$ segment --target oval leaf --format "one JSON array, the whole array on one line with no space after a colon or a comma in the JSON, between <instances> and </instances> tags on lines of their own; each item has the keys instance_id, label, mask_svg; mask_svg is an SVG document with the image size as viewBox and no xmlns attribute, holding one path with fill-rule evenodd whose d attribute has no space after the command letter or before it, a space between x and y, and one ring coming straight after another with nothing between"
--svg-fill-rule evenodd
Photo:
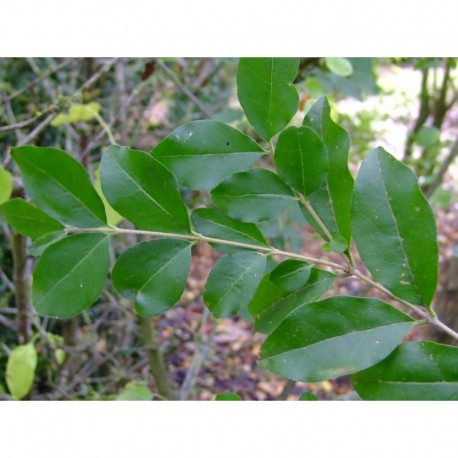
<instances>
[{"instance_id":1,"label":"oval leaf","mask_svg":"<svg viewBox=\"0 0 458 458\"><path fill-rule=\"evenodd\" d=\"M6 381L9 390L14 400L19 400L26 396L30 391L32 387L37 363L37 353L33 344L29 342L29 344L17 346L11 353L8 358L6 370Z\"/></svg>"},{"instance_id":2,"label":"oval leaf","mask_svg":"<svg viewBox=\"0 0 458 458\"><path fill-rule=\"evenodd\" d=\"M218 261L212 270L205 286L204 296L204 300L207 306L215 317L219 318L236 314L250 302L264 273L266 265L266 257L252 252L241 252L225 256Z\"/></svg>"},{"instance_id":3,"label":"oval leaf","mask_svg":"<svg viewBox=\"0 0 458 458\"><path fill-rule=\"evenodd\" d=\"M311 274L312 265L299 260L286 260L273 269L270 275L271 281L287 292L293 292L307 284Z\"/></svg>"},{"instance_id":4,"label":"oval leaf","mask_svg":"<svg viewBox=\"0 0 458 458\"><path fill-rule=\"evenodd\" d=\"M263 149L253 140L239 131L218 121L195 121L179 127L155 147L151 154L174 174L181 186L199 190L206 190L211 189L228 176L234 173L249 169L264 153Z\"/></svg>"},{"instance_id":5,"label":"oval leaf","mask_svg":"<svg viewBox=\"0 0 458 458\"><path fill-rule=\"evenodd\" d=\"M55 232L65 228L62 224L39 209L24 200L19 198L15 198L2 204L0 207L0 214L7 222L11 226L19 233L33 239L39 238L51 232Z\"/></svg>"},{"instance_id":6,"label":"oval leaf","mask_svg":"<svg viewBox=\"0 0 458 458\"><path fill-rule=\"evenodd\" d=\"M304 195L307 196L320 187L325 181L328 171L328 160L326 150L322 141L312 129L305 127L298 128L294 127L290 127L279 136L276 146L274 159L277 171L280 177L289 185Z\"/></svg>"},{"instance_id":7,"label":"oval leaf","mask_svg":"<svg viewBox=\"0 0 458 458\"><path fill-rule=\"evenodd\" d=\"M245 172L234 174L217 186L211 193L212 199L220 209L233 218L247 222L255 223L261 221L275 218L290 205L294 195L291 189L274 173L265 169L258 168Z\"/></svg>"},{"instance_id":8,"label":"oval leaf","mask_svg":"<svg viewBox=\"0 0 458 458\"><path fill-rule=\"evenodd\" d=\"M328 172L322 185L314 192L308 196L309 202L334 238L343 237L349 245L351 237L351 203L354 180L348 168L348 156L350 145L350 138L347 132L333 121L330 114L331 108L326 98L324 97L316 102L310 110L304 120L303 125L310 128L319 136L323 143L327 154L328 164ZM313 217L309 214L305 208L301 208L309 223L323 238L327 239Z\"/></svg>"},{"instance_id":9,"label":"oval leaf","mask_svg":"<svg viewBox=\"0 0 458 458\"><path fill-rule=\"evenodd\" d=\"M262 234L255 224L238 221L227 216L215 208L201 208L195 210L192 214L191 218L194 226L201 234L208 237L222 239L234 242L266 247L268 245ZM236 247L232 247L225 245L217 245L218 250L225 252L232 252L236 249L241 249Z\"/></svg>"},{"instance_id":10,"label":"oval leaf","mask_svg":"<svg viewBox=\"0 0 458 458\"><path fill-rule=\"evenodd\" d=\"M112 276L113 283L117 290L126 298L134 301L135 310L141 315L149 317L158 315L170 309L180 298L185 287L191 261L191 243L186 241L166 239L158 239L137 244L122 254L117 261L113 269Z\"/></svg>"},{"instance_id":11,"label":"oval leaf","mask_svg":"<svg viewBox=\"0 0 458 458\"><path fill-rule=\"evenodd\" d=\"M25 189L27 193L38 206L51 216L64 223L78 227L98 227L107 223L103 203L92 185L89 177L83 166L68 154L59 149L44 147L24 146L12 149L12 156L21 170Z\"/></svg>"},{"instance_id":12,"label":"oval leaf","mask_svg":"<svg viewBox=\"0 0 458 458\"><path fill-rule=\"evenodd\" d=\"M267 339L262 348L260 366L273 372L298 381L321 381L353 373L373 365L389 355L415 323L410 317L380 300L345 296L326 299L320 302L304 304L289 314Z\"/></svg>"},{"instance_id":13,"label":"oval leaf","mask_svg":"<svg viewBox=\"0 0 458 458\"><path fill-rule=\"evenodd\" d=\"M333 73L339 76L345 77L350 76L353 72L353 68L351 63L348 59L344 58L325 58L325 62L328 69Z\"/></svg>"},{"instance_id":14,"label":"oval leaf","mask_svg":"<svg viewBox=\"0 0 458 458\"><path fill-rule=\"evenodd\" d=\"M52 245L43 253L34 270L32 289L33 304L39 314L61 318L73 317L91 305L99 296L103 288L108 269L109 258L108 239L105 234L89 234L72 235Z\"/></svg>"},{"instance_id":15,"label":"oval leaf","mask_svg":"<svg viewBox=\"0 0 458 458\"><path fill-rule=\"evenodd\" d=\"M428 306L431 302L437 285L438 265L438 247L434 215L426 199L421 192L416 179L411 170L381 148L371 151L363 162L355 184L352 207L352 215L354 239L362 260L374 277L393 293L399 297L417 305Z\"/></svg>"},{"instance_id":16,"label":"oval leaf","mask_svg":"<svg viewBox=\"0 0 458 458\"><path fill-rule=\"evenodd\" d=\"M120 214L133 223L140 229L156 231L183 233L189 233L190 229L187 211L180 194L176 180L167 168L148 154L141 151L119 146L111 146L103 152L100 171L103 192L111 206Z\"/></svg>"},{"instance_id":17,"label":"oval leaf","mask_svg":"<svg viewBox=\"0 0 458 458\"><path fill-rule=\"evenodd\" d=\"M241 401L242 399L239 395L233 392L223 392L225 393L220 393L216 395L215 400L218 401Z\"/></svg>"},{"instance_id":18,"label":"oval leaf","mask_svg":"<svg viewBox=\"0 0 458 458\"><path fill-rule=\"evenodd\" d=\"M318 401L318 399L316 395L311 392L305 392L303 393L302 393L298 399L298 400L305 401Z\"/></svg>"},{"instance_id":19,"label":"oval leaf","mask_svg":"<svg viewBox=\"0 0 458 458\"><path fill-rule=\"evenodd\" d=\"M401 345L385 359L376 365L352 376L352 384L359 395L366 400L458 400L458 347L443 345L432 342L409 342Z\"/></svg>"},{"instance_id":20,"label":"oval leaf","mask_svg":"<svg viewBox=\"0 0 458 458\"><path fill-rule=\"evenodd\" d=\"M299 58L241 58L238 65L237 76L237 92L240 103L250 123L256 130L261 137L268 141L288 124L298 109L299 99L298 92L292 84L298 74Z\"/></svg>"},{"instance_id":21,"label":"oval leaf","mask_svg":"<svg viewBox=\"0 0 458 458\"><path fill-rule=\"evenodd\" d=\"M13 189L13 182L12 175L0 164L0 204L1 204L9 199L12 193Z\"/></svg>"},{"instance_id":22,"label":"oval leaf","mask_svg":"<svg viewBox=\"0 0 458 458\"><path fill-rule=\"evenodd\" d=\"M271 332L295 309L306 303L317 301L326 293L338 276L326 271L315 268L311 268L310 277L303 287L297 289L289 293L276 285L269 279L270 284L262 282L258 289L255 296L249 306L249 310L255 317L255 331L267 334ZM264 291L260 290L263 286ZM274 284L276 289L272 288Z\"/></svg>"}]
</instances>

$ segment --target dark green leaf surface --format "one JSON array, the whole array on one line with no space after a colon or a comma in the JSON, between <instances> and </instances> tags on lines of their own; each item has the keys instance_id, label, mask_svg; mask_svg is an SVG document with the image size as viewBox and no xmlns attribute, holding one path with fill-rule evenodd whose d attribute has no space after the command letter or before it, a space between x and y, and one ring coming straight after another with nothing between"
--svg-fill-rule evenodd
<instances>
[{"instance_id":1,"label":"dark green leaf surface","mask_svg":"<svg viewBox=\"0 0 458 458\"><path fill-rule=\"evenodd\" d=\"M342 236L349 244L351 236L351 202L354 179L348 169L348 156L350 145L350 138L347 132L333 121L330 114L330 105L324 96L317 101L308 113L304 120L303 125L313 130L324 143L328 162L328 173L323 184L314 192L308 196L310 203L333 237ZM309 222L320 235L326 239L320 228L304 207L301 209Z\"/></svg>"},{"instance_id":2,"label":"dark green leaf surface","mask_svg":"<svg viewBox=\"0 0 458 458\"><path fill-rule=\"evenodd\" d=\"M218 401L241 401L242 399L239 395L233 392L223 392L225 393L220 393L216 395L215 400Z\"/></svg>"},{"instance_id":3,"label":"dark green leaf surface","mask_svg":"<svg viewBox=\"0 0 458 458\"><path fill-rule=\"evenodd\" d=\"M193 211L191 218L194 226L201 234L209 237L258 246L267 247L267 243L262 234L255 224L242 222L229 217L216 208L201 208ZM233 252L234 248L223 245L217 245L219 250L225 252Z\"/></svg>"},{"instance_id":4,"label":"dark green leaf surface","mask_svg":"<svg viewBox=\"0 0 458 458\"><path fill-rule=\"evenodd\" d=\"M225 178L233 173L248 170L264 153L263 149L253 140L239 131L218 121L195 121L176 128L172 133L156 146L152 152L153 156L171 170L181 186L199 190L208 190L213 188Z\"/></svg>"},{"instance_id":5,"label":"dark green leaf surface","mask_svg":"<svg viewBox=\"0 0 458 458\"><path fill-rule=\"evenodd\" d=\"M262 283L251 303L249 310L255 317L255 330L267 334L273 331L283 320L290 313L297 308L306 303L319 300L324 293L329 289L332 284L338 277L332 273L316 268L312 268L307 283L302 287L290 293L287 292L275 285L277 289L275 289L267 281ZM264 291L260 290L262 285Z\"/></svg>"},{"instance_id":6,"label":"dark green leaf surface","mask_svg":"<svg viewBox=\"0 0 458 458\"><path fill-rule=\"evenodd\" d=\"M376 365L352 376L352 384L359 395L366 400L458 400L458 347L457 347L422 341L424 342L409 342L401 345L385 359Z\"/></svg>"},{"instance_id":7,"label":"dark green leaf surface","mask_svg":"<svg viewBox=\"0 0 458 458\"><path fill-rule=\"evenodd\" d=\"M102 201L92 185L89 177L83 166L68 154L59 149L44 147L25 146L12 149L12 156L21 170L25 189L27 193L36 204L49 215L66 224L78 227L96 227L103 226L106 222L105 210Z\"/></svg>"},{"instance_id":8,"label":"dark green leaf surface","mask_svg":"<svg viewBox=\"0 0 458 458\"><path fill-rule=\"evenodd\" d=\"M27 253L32 256L40 256L49 246L66 237L65 231L61 230L59 231L51 232L47 233L36 239L29 245L27 247Z\"/></svg>"},{"instance_id":9,"label":"dark green leaf surface","mask_svg":"<svg viewBox=\"0 0 458 458\"><path fill-rule=\"evenodd\" d=\"M299 59L295 58L241 58L238 65L237 76L237 90L240 103L250 123L256 130L261 137L268 141L289 123L298 109L299 97L296 89L292 84L298 73Z\"/></svg>"},{"instance_id":10,"label":"dark green leaf surface","mask_svg":"<svg viewBox=\"0 0 458 458\"><path fill-rule=\"evenodd\" d=\"M242 172L232 175L214 189L211 193L212 198L219 208L233 218L238 219L242 221L255 223L261 221L276 218L289 206L294 195L291 189L274 173L265 169L258 168L246 172Z\"/></svg>"},{"instance_id":11,"label":"dark green leaf surface","mask_svg":"<svg viewBox=\"0 0 458 458\"><path fill-rule=\"evenodd\" d=\"M39 314L61 318L73 317L90 306L98 297L103 288L108 269L109 257L107 236L103 234L88 233L72 235L50 246L43 254L36 265L33 275L33 286L32 290L33 304Z\"/></svg>"},{"instance_id":12,"label":"dark green leaf surface","mask_svg":"<svg viewBox=\"0 0 458 458\"><path fill-rule=\"evenodd\" d=\"M307 283L311 275L312 265L299 260L286 260L280 264L271 272L270 277L271 281L288 293L293 292L300 288L304 287Z\"/></svg>"},{"instance_id":13,"label":"dark green leaf surface","mask_svg":"<svg viewBox=\"0 0 458 458\"><path fill-rule=\"evenodd\" d=\"M374 365L389 355L415 323L410 317L378 299L361 298L342 296L302 305L288 315L266 340L261 350L260 367L297 381L321 381L353 373Z\"/></svg>"},{"instance_id":14,"label":"dark green leaf surface","mask_svg":"<svg viewBox=\"0 0 458 458\"><path fill-rule=\"evenodd\" d=\"M103 192L111 206L120 214L133 223L140 229L155 231L183 233L189 233L190 229L187 211L180 194L176 180L169 170L147 153L120 146L111 146L103 152L100 171Z\"/></svg>"},{"instance_id":15,"label":"dark green leaf surface","mask_svg":"<svg viewBox=\"0 0 458 458\"><path fill-rule=\"evenodd\" d=\"M204 295L204 300L207 306L216 318L233 315L237 313L250 302L264 274L266 265L266 257L256 253L243 251L238 253L231 254L219 259L209 275L205 288Z\"/></svg>"},{"instance_id":16,"label":"dark green leaf surface","mask_svg":"<svg viewBox=\"0 0 458 458\"><path fill-rule=\"evenodd\" d=\"M374 278L399 297L415 304L427 306L431 303L437 285L438 263L438 248L434 215L426 199L421 192L416 179L411 170L381 148L371 151L363 162L355 184L352 209L353 231L355 243L362 259Z\"/></svg>"},{"instance_id":17,"label":"dark green leaf surface","mask_svg":"<svg viewBox=\"0 0 458 458\"><path fill-rule=\"evenodd\" d=\"M19 198L15 198L0 205L0 214L6 221L10 225L19 233L33 239L38 238L50 232L58 231L64 228L62 224L39 209L24 200Z\"/></svg>"},{"instance_id":18,"label":"dark green leaf surface","mask_svg":"<svg viewBox=\"0 0 458 458\"><path fill-rule=\"evenodd\" d=\"M150 317L161 314L171 308L180 299L185 287L191 261L191 243L186 241L166 239L158 239L137 244L122 254L117 261L113 269L112 276L113 283L117 290L126 298L134 301L135 310L141 315Z\"/></svg>"},{"instance_id":19,"label":"dark green leaf surface","mask_svg":"<svg viewBox=\"0 0 458 458\"><path fill-rule=\"evenodd\" d=\"M276 146L274 159L278 175L289 185L304 195L307 196L318 189L325 181L328 171L328 164L327 153L324 144L315 132L311 129L307 127L295 128L297 127L290 127L279 136Z\"/></svg>"}]
</instances>

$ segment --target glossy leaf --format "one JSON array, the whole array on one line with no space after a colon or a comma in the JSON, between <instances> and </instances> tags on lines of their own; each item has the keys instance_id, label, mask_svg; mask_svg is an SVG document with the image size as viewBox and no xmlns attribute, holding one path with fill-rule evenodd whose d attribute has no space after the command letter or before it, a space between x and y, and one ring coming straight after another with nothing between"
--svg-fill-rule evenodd
<instances>
[{"instance_id":1,"label":"glossy leaf","mask_svg":"<svg viewBox=\"0 0 458 458\"><path fill-rule=\"evenodd\" d=\"M266 340L261 350L260 366L270 371L298 381L321 381L353 373L374 365L390 354L415 323L410 317L378 299L373 299L342 296L302 305L288 315Z\"/></svg>"},{"instance_id":2,"label":"glossy leaf","mask_svg":"<svg viewBox=\"0 0 458 458\"><path fill-rule=\"evenodd\" d=\"M295 128L297 127L290 127L279 136L276 146L274 159L278 175L289 185L304 195L307 196L322 186L325 181L328 171L328 162L327 153L324 144L315 132L311 129L307 127Z\"/></svg>"},{"instance_id":3,"label":"glossy leaf","mask_svg":"<svg viewBox=\"0 0 458 458\"><path fill-rule=\"evenodd\" d=\"M218 401L241 401L242 399L239 395L233 392L224 392L216 395L215 400Z\"/></svg>"},{"instance_id":4,"label":"glossy leaf","mask_svg":"<svg viewBox=\"0 0 458 458\"><path fill-rule=\"evenodd\" d=\"M350 145L350 138L347 132L333 121L330 114L331 109L327 100L324 96L316 102L305 117L303 125L313 130L323 142L328 162L328 172L321 186L308 196L309 202L334 238L343 237L348 245L351 237L351 201L354 180L348 168L348 156ZM327 239L318 225L303 206L302 210L308 221L323 238Z\"/></svg>"},{"instance_id":5,"label":"glossy leaf","mask_svg":"<svg viewBox=\"0 0 458 458\"><path fill-rule=\"evenodd\" d=\"M299 260L286 260L280 264L271 272L270 277L271 281L287 292L293 292L307 284L311 274L312 265Z\"/></svg>"},{"instance_id":6,"label":"glossy leaf","mask_svg":"<svg viewBox=\"0 0 458 458\"><path fill-rule=\"evenodd\" d=\"M339 76L345 77L350 76L353 72L353 68L351 63L348 59L344 58L325 58L325 62L328 69L333 73Z\"/></svg>"},{"instance_id":7,"label":"glossy leaf","mask_svg":"<svg viewBox=\"0 0 458 458\"><path fill-rule=\"evenodd\" d=\"M78 227L98 227L107 223L103 203L92 185L86 171L82 165L68 154L59 149L44 147L24 146L12 149L12 156L21 169L25 189L27 193L37 205L49 215L66 224Z\"/></svg>"},{"instance_id":8,"label":"glossy leaf","mask_svg":"<svg viewBox=\"0 0 458 458\"><path fill-rule=\"evenodd\" d=\"M304 286L290 293L275 285L275 290L270 283L274 284L269 277L269 282L263 282L260 286L255 296L249 306L249 310L255 317L255 330L267 334L273 331L285 318L291 312L305 303L317 301L326 293L333 283L338 277L332 273L316 268L311 268L310 277Z\"/></svg>"},{"instance_id":9,"label":"glossy leaf","mask_svg":"<svg viewBox=\"0 0 458 458\"><path fill-rule=\"evenodd\" d=\"M355 184L352 209L353 230L355 243L362 259L374 278L399 297L415 304L427 306L431 303L437 285L438 263L438 248L434 215L426 199L421 192L416 179L411 170L380 147L371 151L363 162Z\"/></svg>"},{"instance_id":10,"label":"glossy leaf","mask_svg":"<svg viewBox=\"0 0 458 458\"><path fill-rule=\"evenodd\" d=\"M25 397L30 391L33 385L35 371L37 364L37 353L33 344L29 342L29 344L17 346L11 353L8 358L6 370L6 381L9 390L14 400L19 400Z\"/></svg>"},{"instance_id":11,"label":"glossy leaf","mask_svg":"<svg viewBox=\"0 0 458 458\"><path fill-rule=\"evenodd\" d=\"M141 151L119 146L111 146L103 152L100 171L103 192L111 206L120 214L133 223L140 229L155 231L183 233L190 233L189 220L186 208L181 198L177 183L174 177L167 168L148 154Z\"/></svg>"},{"instance_id":12,"label":"glossy leaf","mask_svg":"<svg viewBox=\"0 0 458 458\"><path fill-rule=\"evenodd\" d=\"M352 384L359 395L366 400L458 400L458 347L443 345L432 342L421 341L423 342L409 342L401 345L385 359L376 365L352 376Z\"/></svg>"},{"instance_id":13,"label":"glossy leaf","mask_svg":"<svg viewBox=\"0 0 458 458\"><path fill-rule=\"evenodd\" d=\"M0 214L6 221L12 227L21 234L34 239L38 238L51 232L62 230L65 227L59 222L31 204L20 198L16 198L3 203L0 207Z\"/></svg>"},{"instance_id":14,"label":"glossy leaf","mask_svg":"<svg viewBox=\"0 0 458 458\"><path fill-rule=\"evenodd\" d=\"M240 103L250 123L256 130L261 137L268 141L288 124L298 109L299 97L296 89L292 84L298 74L299 58L241 58L238 65L237 76L237 92Z\"/></svg>"},{"instance_id":15,"label":"glossy leaf","mask_svg":"<svg viewBox=\"0 0 458 458\"><path fill-rule=\"evenodd\" d=\"M105 234L86 233L73 235L67 237L50 246L46 249L36 265L33 275L32 296L33 304L39 314L61 318L73 317L90 306L97 299L103 288L108 269L109 256L108 249L108 240Z\"/></svg>"},{"instance_id":16,"label":"glossy leaf","mask_svg":"<svg viewBox=\"0 0 458 458\"><path fill-rule=\"evenodd\" d=\"M180 299L185 287L191 261L191 243L186 241L169 239L159 239L140 243L130 248L119 257L113 269L112 276L113 283L117 290L126 298L134 301L135 310L141 315L149 317L161 314L169 309Z\"/></svg>"},{"instance_id":17,"label":"glossy leaf","mask_svg":"<svg viewBox=\"0 0 458 458\"><path fill-rule=\"evenodd\" d=\"M61 230L59 231L51 232L47 233L36 239L29 245L27 247L27 253L32 256L41 256L42 254L49 246L66 237L65 231Z\"/></svg>"},{"instance_id":18,"label":"glossy leaf","mask_svg":"<svg viewBox=\"0 0 458 458\"><path fill-rule=\"evenodd\" d=\"M9 199L12 193L13 189L13 182L12 175L0 164L0 204L1 204Z\"/></svg>"},{"instance_id":19,"label":"glossy leaf","mask_svg":"<svg viewBox=\"0 0 458 458\"><path fill-rule=\"evenodd\" d=\"M248 304L252 298L260 281L264 275L266 264L265 256L260 255L256 253L244 251L228 255L218 260L211 272L205 285L204 298L205 303L215 317L219 318L236 314L242 308Z\"/></svg>"},{"instance_id":20,"label":"glossy leaf","mask_svg":"<svg viewBox=\"0 0 458 458\"><path fill-rule=\"evenodd\" d=\"M263 149L253 140L236 129L217 121L196 121L180 126L161 142L152 150L152 155L172 172L181 186L199 190L208 190L213 188L225 178L233 173L248 170L264 153Z\"/></svg>"},{"instance_id":21,"label":"glossy leaf","mask_svg":"<svg viewBox=\"0 0 458 458\"><path fill-rule=\"evenodd\" d=\"M290 205L294 195L291 189L274 173L265 169L258 168L246 172L242 172L232 175L212 190L211 195L213 200L219 208L233 218L243 221L255 223L261 221L275 218Z\"/></svg>"},{"instance_id":22,"label":"glossy leaf","mask_svg":"<svg viewBox=\"0 0 458 458\"><path fill-rule=\"evenodd\" d=\"M252 245L266 247L268 245L262 234L256 225L251 223L245 223L231 218L226 215L216 208L201 208L195 210L192 214L191 218L194 226L201 234L210 237L215 238ZM236 248L220 244L215 246L219 250L225 252L233 252Z\"/></svg>"}]
</instances>

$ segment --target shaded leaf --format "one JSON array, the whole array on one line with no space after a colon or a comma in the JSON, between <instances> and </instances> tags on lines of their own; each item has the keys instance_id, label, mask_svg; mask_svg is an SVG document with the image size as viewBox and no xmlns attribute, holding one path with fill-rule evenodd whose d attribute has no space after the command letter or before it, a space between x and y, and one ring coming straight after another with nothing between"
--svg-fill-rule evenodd
<instances>
[{"instance_id":1,"label":"shaded leaf","mask_svg":"<svg viewBox=\"0 0 458 458\"><path fill-rule=\"evenodd\" d=\"M49 232L34 240L31 244L27 246L27 253L32 256L41 256L42 254L49 246L66 237L66 233L62 230L61 231Z\"/></svg>"},{"instance_id":2,"label":"shaded leaf","mask_svg":"<svg viewBox=\"0 0 458 458\"><path fill-rule=\"evenodd\" d=\"M25 236L35 239L51 232L55 232L65 228L62 224L31 204L20 198L16 198L3 203L0 207L0 214L6 221L9 225L13 227L16 231Z\"/></svg>"},{"instance_id":3,"label":"shaded leaf","mask_svg":"<svg viewBox=\"0 0 458 458\"><path fill-rule=\"evenodd\" d=\"M342 296L302 305L288 315L266 340L261 350L262 361L258 364L263 368L297 381L321 381L353 373L372 366L389 355L415 323L410 317L378 299L373 299Z\"/></svg>"},{"instance_id":4,"label":"shaded leaf","mask_svg":"<svg viewBox=\"0 0 458 458\"><path fill-rule=\"evenodd\" d=\"M199 190L206 190L211 189L228 176L234 173L249 169L264 153L263 149L253 140L236 129L217 121L196 121L181 126L176 129L155 147L151 154L174 174L181 186Z\"/></svg>"},{"instance_id":5,"label":"shaded leaf","mask_svg":"<svg viewBox=\"0 0 458 458\"><path fill-rule=\"evenodd\" d=\"M151 401L153 398L153 394L146 386L136 382L129 382L125 387L122 392L117 395L116 400L121 401Z\"/></svg>"},{"instance_id":6,"label":"shaded leaf","mask_svg":"<svg viewBox=\"0 0 458 458\"><path fill-rule=\"evenodd\" d=\"M73 317L90 306L98 297L102 291L108 270L109 255L108 250L108 237L104 234L85 233L68 236L48 247L37 263L33 274L32 295L33 304L39 314L61 318Z\"/></svg>"},{"instance_id":7,"label":"shaded leaf","mask_svg":"<svg viewBox=\"0 0 458 458\"><path fill-rule=\"evenodd\" d=\"M212 190L211 195L213 200L219 208L233 218L243 221L255 223L261 221L275 218L290 205L294 195L290 188L274 173L265 169L258 168L246 172L242 172L232 175Z\"/></svg>"},{"instance_id":8,"label":"shaded leaf","mask_svg":"<svg viewBox=\"0 0 458 458\"><path fill-rule=\"evenodd\" d=\"M363 261L373 276L394 294L401 298L418 305L427 306L431 303L437 284L438 264L438 248L434 215L426 199L421 192L416 179L411 170L381 148L377 148L368 154L362 165L357 178L353 197L352 214L354 240Z\"/></svg>"},{"instance_id":9,"label":"shaded leaf","mask_svg":"<svg viewBox=\"0 0 458 458\"><path fill-rule=\"evenodd\" d=\"M237 76L237 94L241 105L250 123L256 130L261 137L268 141L288 124L298 109L299 97L296 89L292 84L298 74L299 58L241 58L238 65Z\"/></svg>"},{"instance_id":10,"label":"shaded leaf","mask_svg":"<svg viewBox=\"0 0 458 458\"><path fill-rule=\"evenodd\" d=\"M325 62L328 69L333 73L339 76L345 77L350 76L353 72L353 68L351 63L348 59L344 58L333 58L327 57L329 58L325 58Z\"/></svg>"},{"instance_id":11,"label":"shaded leaf","mask_svg":"<svg viewBox=\"0 0 458 458\"><path fill-rule=\"evenodd\" d=\"M185 287L191 261L191 243L187 241L167 239L160 239L142 242L130 248L119 257L113 269L112 276L113 284L122 295L128 299L133 300L136 312L149 317L161 314L171 308L180 298Z\"/></svg>"},{"instance_id":12,"label":"shaded leaf","mask_svg":"<svg viewBox=\"0 0 458 458\"><path fill-rule=\"evenodd\" d=\"M374 366L352 376L352 384L359 395L366 400L458 400L458 347L442 345L435 342L410 342L402 344L385 359Z\"/></svg>"},{"instance_id":13,"label":"shaded leaf","mask_svg":"<svg viewBox=\"0 0 458 458\"><path fill-rule=\"evenodd\" d=\"M288 293L293 292L307 284L311 274L312 265L299 260L286 260L280 264L271 272L270 277L271 281Z\"/></svg>"},{"instance_id":14,"label":"shaded leaf","mask_svg":"<svg viewBox=\"0 0 458 458\"><path fill-rule=\"evenodd\" d=\"M302 393L298 399L298 400L305 401L318 401L318 399L316 395L310 392L305 392L303 393Z\"/></svg>"},{"instance_id":15,"label":"shaded leaf","mask_svg":"<svg viewBox=\"0 0 458 458\"><path fill-rule=\"evenodd\" d=\"M37 205L49 215L64 223L78 227L98 227L107 223L103 203L92 185L89 177L83 166L64 151L58 149L45 147L23 146L12 149L12 156L21 169L25 189L27 193Z\"/></svg>"},{"instance_id":16,"label":"shaded leaf","mask_svg":"<svg viewBox=\"0 0 458 458\"><path fill-rule=\"evenodd\" d=\"M25 397L30 391L33 385L35 371L37 364L37 353L33 344L29 342L29 344L17 346L11 353L8 358L6 370L6 382L9 390L14 400L19 400Z\"/></svg>"},{"instance_id":17,"label":"shaded leaf","mask_svg":"<svg viewBox=\"0 0 458 458\"><path fill-rule=\"evenodd\" d=\"M211 272L206 283L204 293L204 301L214 316L218 318L233 315L237 313L250 302L265 271L266 261L266 257L256 253L244 251L225 256L218 260Z\"/></svg>"},{"instance_id":18,"label":"shaded leaf","mask_svg":"<svg viewBox=\"0 0 458 458\"><path fill-rule=\"evenodd\" d=\"M187 211L180 194L176 180L169 170L150 155L141 151L119 146L111 146L103 152L100 171L103 192L111 206L120 214L133 223L140 229L155 231L182 233L189 233L190 229Z\"/></svg>"},{"instance_id":19,"label":"shaded leaf","mask_svg":"<svg viewBox=\"0 0 458 458\"><path fill-rule=\"evenodd\" d=\"M307 127L295 128L297 127L290 127L281 133L277 141L274 158L277 171L279 176L289 185L304 195L307 196L320 187L325 181L329 168L326 149L323 143L315 132L311 129Z\"/></svg>"}]
</instances>

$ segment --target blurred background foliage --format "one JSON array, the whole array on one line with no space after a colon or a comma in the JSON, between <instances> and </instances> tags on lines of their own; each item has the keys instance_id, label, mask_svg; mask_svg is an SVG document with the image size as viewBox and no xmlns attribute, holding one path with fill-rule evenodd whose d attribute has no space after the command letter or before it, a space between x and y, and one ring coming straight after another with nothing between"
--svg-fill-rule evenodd
<instances>
[{"instance_id":1,"label":"blurred background foliage","mask_svg":"<svg viewBox=\"0 0 458 458\"><path fill-rule=\"evenodd\" d=\"M201 295L208 269L215 257L208 249L200 248L193 253L194 265L185 294L176 308L155 320L157 342L148 349L138 337L137 323L130 304L119 296L109 283L97 304L79 317L71 320L56 320L39 317L34 312L27 292L33 260L26 252L27 241L2 223L0 227L0 398L59 399L157 399L154 377L147 366L153 350L164 355L172 384L180 399L213 399L216 393L229 390L241 392L245 399L297 398L301 389L313 390L323 398L352 397L338 382L297 388L255 366L261 337L250 338L249 317L214 321L203 309ZM270 148L248 124L237 100L235 83L237 58L117 58L45 58L1 59L0 63L0 200L23 195L19 176L9 154L11 146L23 144L58 147L67 151L84 165L99 188L98 165L104 147L114 138L117 143L149 151L177 126L194 120L211 118L231 125L252 136L266 149ZM371 148L381 145L412 168L436 211L440 233L442 278L436 305L445 311L444 321L456 326L456 296L458 225L456 221L458 174L456 163L458 152L458 72L456 58L303 58L295 84L300 94L300 110L291 123L300 125L305 114L316 99L326 94L331 103L335 120L348 130L352 139L350 168L355 175L360 161ZM307 249L321 249L321 245L308 230L300 212L293 206L275 220L262 223L261 228L265 236L288 249L300 251L308 239ZM208 194L184 191L189 207L195 207L209 202ZM115 239L113 257L135 240ZM344 283L341 292L364 294L352 283ZM122 218L110 209L110 222L116 224ZM18 285L25 288L25 295L18 294Z\"/></svg>"}]
</instances>

